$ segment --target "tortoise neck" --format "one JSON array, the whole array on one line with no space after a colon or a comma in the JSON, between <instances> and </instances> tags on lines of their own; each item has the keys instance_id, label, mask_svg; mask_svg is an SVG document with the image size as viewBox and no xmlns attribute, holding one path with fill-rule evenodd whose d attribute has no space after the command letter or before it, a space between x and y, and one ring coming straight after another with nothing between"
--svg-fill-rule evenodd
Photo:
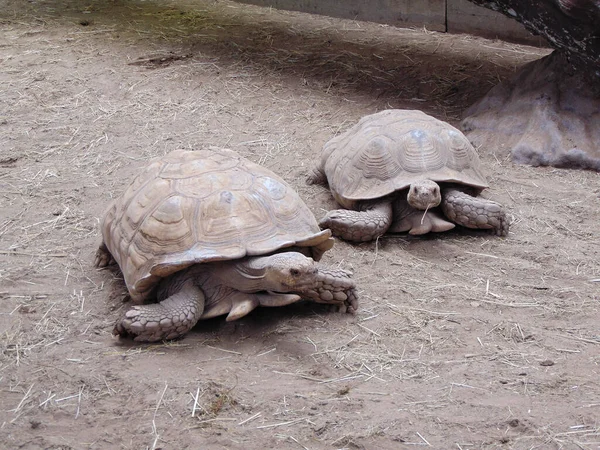
<instances>
[{"instance_id":1,"label":"tortoise neck","mask_svg":"<svg viewBox=\"0 0 600 450\"><path fill-rule=\"evenodd\" d=\"M212 273L221 280L223 284L243 292L257 292L265 289L265 284L264 280L266 275L269 257L248 257L241 260L227 262L223 262L213 269Z\"/></svg>"}]
</instances>

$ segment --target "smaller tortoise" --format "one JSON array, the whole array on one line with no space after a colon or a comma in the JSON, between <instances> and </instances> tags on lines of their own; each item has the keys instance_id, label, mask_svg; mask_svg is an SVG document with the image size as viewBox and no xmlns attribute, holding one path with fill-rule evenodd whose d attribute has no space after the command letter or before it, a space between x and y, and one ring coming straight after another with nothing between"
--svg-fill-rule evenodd
<instances>
[{"instance_id":1,"label":"smaller tortoise","mask_svg":"<svg viewBox=\"0 0 600 450\"><path fill-rule=\"evenodd\" d=\"M488 186L475 149L460 131L448 124L416 110L386 110L363 118L347 131L326 143L322 151L320 163L308 179L308 183L328 184L335 199L344 209L329 211L319 223L320 227L331 229L334 235L350 241L370 241L388 232L408 232L414 235L445 231L455 227L455 223L469 228L490 229L500 236L508 236L509 224L502 206L498 203L477 196Z\"/></svg>"},{"instance_id":2,"label":"smaller tortoise","mask_svg":"<svg viewBox=\"0 0 600 450\"><path fill-rule=\"evenodd\" d=\"M341 311L354 312L358 305L354 282L346 270L325 267L315 262L334 245L330 230L321 231L313 215L297 194L280 178L268 170L241 157L232 150L212 148L195 151L175 151L152 162L109 207L102 224L103 241L96 255L96 266L105 267L115 260L122 272L133 303L155 300L159 303L133 306L116 324L113 334L133 336L135 340L149 342L181 337L200 320L227 314L227 320L239 319L258 306L282 306L304 299L335 305Z\"/></svg>"}]
</instances>

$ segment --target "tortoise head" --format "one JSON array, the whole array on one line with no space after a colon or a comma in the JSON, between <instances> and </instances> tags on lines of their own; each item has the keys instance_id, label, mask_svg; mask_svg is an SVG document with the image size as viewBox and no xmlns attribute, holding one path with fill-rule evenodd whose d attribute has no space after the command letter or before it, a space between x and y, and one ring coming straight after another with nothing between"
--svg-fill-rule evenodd
<instances>
[{"instance_id":1,"label":"tortoise head","mask_svg":"<svg viewBox=\"0 0 600 450\"><path fill-rule=\"evenodd\" d=\"M261 264L264 274L261 281L261 285L264 290L269 291L282 293L291 292L301 292L315 285L318 272L318 267L316 262L312 259L298 252L283 252L268 256L256 258L256 262Z\"/></svg>"},{"instance_id":2,"label":"tortoise head","mask_svg":"<svg viewBox=\"0 0 600 450\"><path fill-rule=\"evenodd\" d=\"M214 264L211 270L212 275L218 277L223 284L240 291L250 293L264 291L280 293L296 293L303 292L314 287L317 283L318 273L318 265L314 260L298 252L288 251L265 256L252 256L243 259Z\"/></svg>"},{"instance_id":3,"label":"tortoise head","mask_svg":"<svg viewBox=\"0 0 600 450\"><path fill-rule=\"evenodd\" d=\"M440 187L437 183L431 180L424 179L414 182L410 186L407 198L409 205L416 209L423 210L439 206L441 199Z\"/></svg>"}]
</instances>

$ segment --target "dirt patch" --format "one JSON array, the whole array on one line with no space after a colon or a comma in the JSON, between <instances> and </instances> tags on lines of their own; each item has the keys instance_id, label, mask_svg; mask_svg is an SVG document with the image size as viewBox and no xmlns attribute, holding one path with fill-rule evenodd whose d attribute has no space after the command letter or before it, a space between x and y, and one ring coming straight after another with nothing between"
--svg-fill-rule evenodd
<instances>
[{"instance_id":1,"label":"dirt patch","mask_svg":"<svg viewBox=\"0 0 600 450\"><path fill-rule=\"evenodd\" d=\"M461 112L497 82L548 51L463 36L455 36L276 11L226 2L155 1L67 2L1 0L0 17L0 214L1 447L22 449L347 448L571 448L598 449L599 433L599 314L598 173L518 166L482 147L479 151L492 188L485 193L508 207L513 223L507 240L464 229L427 237L386 236L375 243L352 245L339 241L324 261L352 267L360 287L361 309L355 317L333 314L318 305L300 304L278 309L258 309L241 321L226 323L222 318L201 322L184 340L162 345L141 345L115 341L109 333L126 297L121 279L92 266L99 239L98 223L106 206L150 158L178 148L193 149L205 145L227 146L275 171L293 185L318 217L335 205L326 190L303 182L323 143L365 115L386 108L418 108L457 125Z\"/></svg>"}]
</instances>

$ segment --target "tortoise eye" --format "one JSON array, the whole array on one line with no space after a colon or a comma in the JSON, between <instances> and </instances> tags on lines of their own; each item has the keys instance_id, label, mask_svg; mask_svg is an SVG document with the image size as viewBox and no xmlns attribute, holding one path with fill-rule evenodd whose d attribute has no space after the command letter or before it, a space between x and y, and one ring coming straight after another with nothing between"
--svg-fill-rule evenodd
<instances>
[{"instance_id":1,"label":"tortoise eye","mask_svg":"<svg viewBox=\"0 0 600 450\"><path fill-rule=\"evenodd\" d=\"M290 269L290 274L295 277L299 276L300 275L300 271L297 269L294 268Z\"/></svg>"}]
</instances>

